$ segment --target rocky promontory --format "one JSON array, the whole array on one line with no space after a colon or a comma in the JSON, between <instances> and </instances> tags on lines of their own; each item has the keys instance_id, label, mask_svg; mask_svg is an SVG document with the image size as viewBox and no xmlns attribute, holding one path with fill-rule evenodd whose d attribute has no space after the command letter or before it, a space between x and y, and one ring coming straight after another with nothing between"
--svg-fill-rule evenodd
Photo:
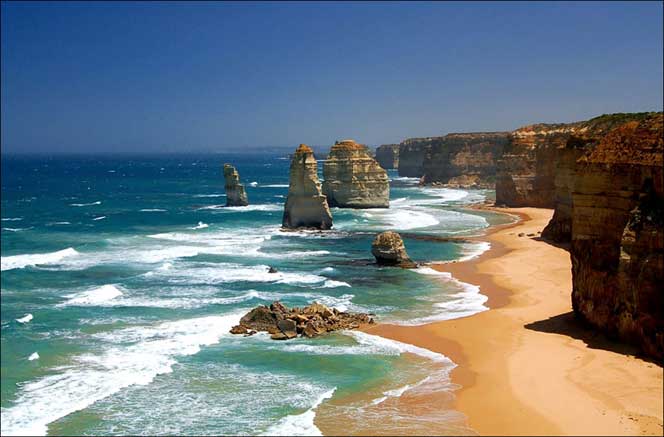
<instances>
[{"instance_id":1,"label":"rocky promontory","mask_svg":"<svg viewBox=\"0 0 664 437\"><path fill-rule=\"evenodd\" d=\"M405 246L401 237L398 233L391 231L386 231L377 235L372 242L372 253L376 259L376 263L380 265L395 266L410 268L416 267L416 265L409 257L406 251Z\"/></svg>"},{"instance_id":2,"label":"rocky promontory","mask_svg":"<svg viewBox=\"0 0 664 437\"><path fill-rule=\"evenodd\" d=\"M376 160L382 168L387 170L392 169L398 169L399 161L399 151L400 147L399 144L388 144L377 147L375 157Z\"/></svg>"},{"instance_id":3,"label":"rocky promontory","mask_svg":"<svg viewBox=\"0 0 664 437\"><path fill-rule=\"evenodd\" d=\"M367 147L352 140L343 140L335 143L332 147L323 168L324 181L322 187L330 207L353 208L385 208L389 206L389 180L386 172L371 156Z\"/></svg>"},{"instance_id":4,"label":"rocky promontory","mask_svg":"<svg viewBox=\"0 0 664 437\"><path fill-rule=\"evenodd\" d=\"M298 335L313 338L325 333L345 329L357 329L364 325L374 323L373 318L368 314L343 312L316 302L308 306L301 308L294 307L290 309L276 300L269 306L260 306L255 308L241 318L239 325L234 326L230 332L236 334L252 335L258 332L268 332L273 340L285 340L297 337Z\"/></svg>"},{"instance_id":5,"label":"rocky promontory","mask_svg":"<svg viewBox=\"0 0 664 437\"><path fill-rule=\"evenodd\" d=\"M239 174L235 168L235 167L230 164L224 164L223 171L225 182L226 202L226 206L248 206L248 201L244 185L240 183Z\"/></svg>"},{"instance_id":6,"label":"rocky promontory","mask_svg":"<svg viewBox=\"0 0 664 437\"><path fill-rule=\"evenodd\" d=\"M454 133L432 140L423 162L423 183L448 186L456 188L494 188L496 173L496 161L503 154L503 149L509 138L509 132L480 132L476 133Z\"/></svg>"},{"instance_id":7,"label":"rocky promontory","mask_svg":"<svg viewBox=\"0 0 664 437\"><path fill-rule=\"evenodd\" d=\"M587 322L610 335L638 345L647 354L661 360L664 356L664 262L664 134L662 113L657 113L622 124L605 135L591 151L577 160L572 195L572 230L571 253L573 281L572 302L575 313Z\"/></svg>"},{"instance_id":8,"label":"rocky promontory","mask_svg":"<svg viewBox=\"0 0 664 437\"><path fill-rule=\"evenodd\" d=\"M332 228L332 216L326 198L322 193L317 171L317 162L310 147L302 143L291 158L289 189L284 209L283 222L283 227L287 229L305 228L328 229Z\"/></svg>"}]
</instances>

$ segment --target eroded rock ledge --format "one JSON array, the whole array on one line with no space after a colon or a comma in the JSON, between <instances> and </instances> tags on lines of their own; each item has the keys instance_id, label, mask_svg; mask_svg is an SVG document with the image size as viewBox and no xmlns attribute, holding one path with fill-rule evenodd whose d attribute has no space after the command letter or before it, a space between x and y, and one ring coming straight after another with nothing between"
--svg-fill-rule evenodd
<instances>
[{"instance_id":1,"label":"eroded rock ledge","mask_svg":"<svg viewBox=\"0 0 664 437\"><path fill-rule=\"evenodd\" d=\"M248 206L248 201L244 185L240 183L239 174L235 167L230 164L224 164L223 171L225 182L226 202L226 206Z\"/></svg>"},{"instance_id":2,"label":"eroded rock ledge","mask_svg":"<svg viewBox=\"0 0 664 437\"><path fill-rule=\"evenodd\" d=\"M301 308L295 307L290 309L276 300L269 306L258 306L241 318L240 324L233 327L230 331L233 334L253 335L257 332L268 332L273 340L284 340L294 338L299 335L312 338L329 332L346 329L355 329L367 324L373 324L374 321L370 314L341 312L336 309L331 309L324 305L315 302L308 306Z\"/></svg>"}]
</instances>

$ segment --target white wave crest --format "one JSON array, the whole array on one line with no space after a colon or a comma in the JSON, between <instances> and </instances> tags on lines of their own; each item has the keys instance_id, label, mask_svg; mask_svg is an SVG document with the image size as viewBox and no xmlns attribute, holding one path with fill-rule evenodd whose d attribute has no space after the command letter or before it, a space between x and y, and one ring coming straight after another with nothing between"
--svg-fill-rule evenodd
<instances>
[{"instance_id":1,"label":"white wave crest","mask_svg":"<svg viewBox=\"0 0 664 437\"><path fill-rule=\"evenodd\" d=\"M290 186L287 184L269 184L265 185L261 185L262 188L287 188Z\"/></svg>"},{"instance_id":2,"label":"white wave crest","mask_svg":"<svg viewBox=\"0 0 664 437\"><path fill-rule=\"evenodd\" d=\"M0 220L5 221L19 221L23 220L23 218L17 217L15 218L3 218Z\"/></svg>"},{"instance_id":3,"label":"white wave crest","mask_svg":"<svg viewBox=\"0 0 664 437\"><path fill-rule=\"evenodd\" d=\"M96 202L86 203L74 203L69 205L71 206L78 207L91 206L95 205L99 205L103 202L99 201L94 201Z\"/></svg>"},{"instance_id":4,"label":"white wave crest","mask_svg":"<svg viewBox=\"0 0 664 437\"><path fill-rule=\"evenodd\" d=\"M29 361L31 361L39 359L40 357L38 353L39 352L33 352L28 358Z\"/></svg>"},{"instance_id":5,"label":"white wave crest","mask_svg":"<svg viewBox=\"0 0 664 437\"><path fill-rule=\"evenodd\" d=\"M106 218L106 216L99 216L92 219L94 221L102 220Z\"/></svg>"},{"instance_id":6,"label":"white wave crest","mask_svg":"<svg viewBox=\"0 0 664 437\"><path fill-rule=\"evenodd\" d=\"M16 321L23 324L28 323L33 319L33 315L30 313L29 313L24 316L20 318L17 318Z\"/></svg>"},{"instance_id":7,"label":"white wave crest","mask_svg":"<svg viewBox=\"0 0 664 437\"><path fill-rule=\"evenodd\" d=\"M195 230L201 229L208 228L209 225L200 221L199 221L197 225L195 226L190 228L190 229Z\"/></svg>"},{"instance_id":8,"label":"white wave crest","mask_svg":"<svg viewBox=\"0 0 664 437\"><path fill-rule=\"evenodd\" d=\"M123 295L123 293L116 285L108 284L100 287L91 289L74 295L68 295L69 300L60 305L86 306L99 304Z\"/></svg>"},{"instance_id":9,"label":"white wave crest","mask_svg":"<svg viewBox=\"0 0 664 437\"><path fill-rule=\"evenodd\" d=\"M28 266L32 266L52 264L56 264L64 258L75 256L80 253L71 247L66 249L50 253L17 255L12 256L0 257L0 271L23 268Z\"/></svg>"},{"instance_id":10,"label":"white wave crest","mask_svg":"<svg viewBox=\"0 0 664 437\"><path fill-rule=\"evenodd\" d=\"M322 432L318 429L314 423L316 414L315 409L325 400L332 397L336 389L336 387L320 395L311 408L303 413L296 415L290 415L280 419L277 423L270 427L261 435L276 436L323 436Z\"/></svg>"},{"instance_id":11,"label":"white wave crest","mask_svg":"<svg viewBox=\"0 0 664 437\"><path fill-rule=\"evenodd\" d=\"M167 210L166 209L152 208L153 209L148 208L146 209L141 209L138 211L143 212L167 212Z\"/></svg>"}]
</instances>

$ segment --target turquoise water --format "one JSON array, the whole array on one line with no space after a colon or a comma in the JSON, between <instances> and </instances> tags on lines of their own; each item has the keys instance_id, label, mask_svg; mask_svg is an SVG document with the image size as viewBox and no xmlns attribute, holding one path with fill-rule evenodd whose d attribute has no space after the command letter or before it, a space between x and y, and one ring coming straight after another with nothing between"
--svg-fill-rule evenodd
<instances>
[{"instance_id":1,"label":"turquoise water","mask_svg":"<svg viewBox=\"0 0 664 437\"><path fill-rule=\"evenodd\" d=\"M479 289L426 267L408 270L371 266L370 244L375 233L389 228L401 232L410 256L420 262L455 260L485 251L483 244L440 241L426 237L460 236L479 232L497 217L466 212L459 207L493 194L485 191L418 188L416 180L391 175L391 208L360 211L333 209L334 230L327 232L279 232L288 179L288 160L283 157L206 155L99 158L79 157L38 158L12 157L2 158L2 356L2 434L316 434L316 411L335 409L343 417L351 404L355 424L343 432L360 432L361 425L380 419L379 411L403 394L426 390L452 391L447 372L455 365L444 356L363 333L337 333L321 338L274 342L262 334L247 338L231 336L227 330L250 308L279 299L289 306L320 302L344 310L374 312L379 321L414 324L469 315L485 309ZM225 161L235 164L246 187L251 206L226 209L221 167ZM450 432L472 432L463 427L463 417L451 410L431 419ZM423 422L423 417L402 417L399 426ZM268 265L278 268L278 274L267 274Z\"/></svg>"}]
</instances>

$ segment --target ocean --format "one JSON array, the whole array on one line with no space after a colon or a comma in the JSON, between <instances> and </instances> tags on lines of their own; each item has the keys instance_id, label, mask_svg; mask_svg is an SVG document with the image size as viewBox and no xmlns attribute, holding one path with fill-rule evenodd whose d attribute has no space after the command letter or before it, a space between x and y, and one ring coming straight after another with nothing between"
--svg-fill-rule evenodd
<instances>
[{"instance_id":1,"label":"ocean","mask_svg":"<svg viewBox=\"0 0 664 437\"><path fill-rule=\"evenodd\" d=\"M263 334L247 337L230 335L228 331L249 309L278 299L289 306L302 306L315 301L343 310L375 313L377 321L414 325L466 316L486 309L480 289L424 266L412 270L374 266L370 243L377 232L390 229L401 232L409 255L421 264L472 258L489 248L485 243L441 239L479 234L490 225L508 220L503 216L463 208L493 195L492 191L419 187L415 178L400 178L391 170L391 208L358 210L332 208L334 230L323 232L280 232L283 207L288 188L289 159L285 156L211 155L2 157L1 395L2 435L244 434L320 435L316 422L334 417L344 420L341 432L351 434L384 427L396 434L435 429L437 434L472 434L460 413L440 406L411 415L398 407L401 396L436 391L451 397L455 388L448 379L454 363L441 354L361 332L340 332L313 339L300 338L284 342L273 341ZM247 190L250 206L226 208L222 167L225 161L235 165Z\"/></svg>"}]
</instances>

